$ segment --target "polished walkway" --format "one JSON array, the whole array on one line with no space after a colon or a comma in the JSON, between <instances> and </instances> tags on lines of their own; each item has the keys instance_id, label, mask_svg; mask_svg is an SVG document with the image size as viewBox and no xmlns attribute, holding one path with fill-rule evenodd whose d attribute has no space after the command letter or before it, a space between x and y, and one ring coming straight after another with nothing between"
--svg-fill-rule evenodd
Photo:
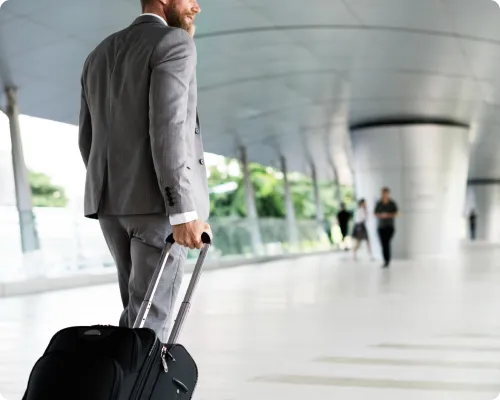
<instances>
[{"instance_id":1,"label":"polished walkway","mask_svg":"<svg viewBox=\"0 0 500 400\"><path fill-rule=\"evenodd\" d=\"M196 400L297 400L310 399L453 400L494 399L500 391L500 248L478 245L466 249L453 260L433 259L416 262L395 262L389 271L380 269L379 264L362 261L354 264L346 254L316 257L208 272L203 276L182 340L199 362L200 382L195 396ZM72 324L114 323L120 311L117 287L106 285L23 297L0 299L0 393L8 400L20 399L29 370L56 330Z\"/></svg>"}]
</instances>

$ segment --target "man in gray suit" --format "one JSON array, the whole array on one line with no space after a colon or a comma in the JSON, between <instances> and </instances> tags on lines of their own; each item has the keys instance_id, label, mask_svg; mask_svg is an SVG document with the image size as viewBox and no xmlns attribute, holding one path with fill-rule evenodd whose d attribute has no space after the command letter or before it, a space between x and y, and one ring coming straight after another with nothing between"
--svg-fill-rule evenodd
<instances>
[{"instance_id":1,"label":"man in gray suit","mask_svg":"<svg viewBox=\"0 0 500 400\"><path fill-rule=\"evenodd\" d=\"M81 83L82 87L79 132L79 147L87 170L84 206L85 217L98 219L105 239L117 266L120 291L124 309L119 325L132 327L159 259L166 237L172 232L178 245L173 246L162 280L148 317L147 326L155 330L161 340L166 341L171 321L171 311L178 293L188 248L202 248L201 234L211 229L204 221L208 218L209 208L207 177L203 157L203 148L197 112L196 49L192 38L194 18L201 10L196 0L141 0L143 13L128 27L108 37L93 50L84 63Z\"/></svg>"}]
</instances>

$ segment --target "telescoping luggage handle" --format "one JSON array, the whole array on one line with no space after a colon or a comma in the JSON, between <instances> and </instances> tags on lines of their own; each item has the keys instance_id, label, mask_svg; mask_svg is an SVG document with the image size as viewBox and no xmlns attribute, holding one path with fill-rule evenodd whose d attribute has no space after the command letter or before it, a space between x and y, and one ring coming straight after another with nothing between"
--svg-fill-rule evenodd
<instances>
[{"instance_id":1,"label":"telescoping luggage handle","mask_svg":"<svg viewBox=\"0 0 500 400\"><path fill-rule=\"evenodd\" d=\"M191 298L195 290L200 277L204 262L212 241L211 236L206 232L202 234L202 241L204 245L201 250L190 280L189 285L178 313L167 344L175 344L190 307ZM151 305L169 256L172 247L175 241L171 233L166 240L166 244L161 255L160 260L153 276L147 292L135 321L133 328L143 328L148 316Z\"/></svg>"}]
</instances>

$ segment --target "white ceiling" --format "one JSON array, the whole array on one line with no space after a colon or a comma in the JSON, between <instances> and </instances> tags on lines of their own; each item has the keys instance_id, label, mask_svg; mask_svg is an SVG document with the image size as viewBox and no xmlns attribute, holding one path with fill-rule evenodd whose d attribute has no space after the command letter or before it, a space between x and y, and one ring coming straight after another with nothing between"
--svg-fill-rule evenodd
<instances>
[{"instance_id":1,"label":"white ceiling","mask_svg":"<svg viewBox=\"0 0 500 400\"><path fill-rule=\"evenodd\" d=\"M278 165L278 152L287 155L291 169L308 172L308 156L315 161L320 178L332 180L334 163L344 184L351 182L349 125L376 118L405 116L450 119L473 125L473 139L470 176L476 178L500 177L499 137L496 133L500 123L497 111L500 107L500 9L492 0L307 0L199 0L202 10L197 20L199 107L206 151L236 157L238 145L248 145L249 159L271 165ZM79 80L83 60L96 44L107 35L131 23L140 11L139 0L87 0L79 2L60 0L8 0L0 9L0 78L4 85L14 84L20 88L20 104L24 114L77 124L79 103Z\"/></svg>"}]
</instances>

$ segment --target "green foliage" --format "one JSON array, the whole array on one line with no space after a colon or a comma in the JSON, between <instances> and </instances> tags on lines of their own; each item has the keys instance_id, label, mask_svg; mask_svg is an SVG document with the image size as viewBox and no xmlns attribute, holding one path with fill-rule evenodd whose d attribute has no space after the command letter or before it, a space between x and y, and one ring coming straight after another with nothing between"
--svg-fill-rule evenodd
<instances>
[{"instance_id":1,"label":"green foliage","mask_svg":"<svg viewBox=\"0 0 500 400\"><path fill-rule=\"evenodd\" d=\"M31 187L33 206L36 207L65 207L68 201L63 187L52 184L50 177L43 173L28 171L30 187Z\"/></svg>"},{"instance_id":2,"label":"green foliage","mask_svg":"<svg viewBox=\"0 0 500 400\"><path fill-rule=\"evenodd\" d=\"M250 163L249 167L252 185L254 192L255 199L258 216L262 218L271 217L280 218L284 218L286 214L284 202L284 189L282 179L278 178L276 173L273 169L265 167L259 164L254 163Z\"/></svg>"},{"instance_id":3,"label":"green foliage","mask_svg":"<svg viewBox=\"0 0 500 400\"><path fill-rule=\"evenodd\" d=\"M242 191L241 184L241 177L231 177L226 171L222 171L215 167L210 167L209 172L210 174L208 180L209 187L213 188L219 185L232 182L236 182L238 186L236 191L221 193L210 193L210 201L211 217L240 216L244 216L241 212L241 201L235 200L240 197L237 192ZM231 161L229 158L225 160L226 167L228 167Z\"/></svg>"},{"instance_id":4,"label":"green foliage","mask_svg":"<svg viewBox=\"0 0 500 400\"><path fill-rule=\"evenodd\" d=\"M284 189L282 174L271 168L255 163L248 163L254 192L257 211L260 218L285 218ZM221 193L214 193L210 194L211 210L211 217L246 217L245 189L242 174L233 177L225 171L221 171L216 167L210 167L209 185L211 188L226 183L233 182L237 184L237 189L231 192ZM308 177L298 173L290 173L289 177L293 202L297 219L314 219L316 215L316 208L312 180ZM333 222L338 211L338 188L330 182L321 182L319 190L326 220ZM354 198L352 188L346 187L341 187L342 198L348 207L352 209ZM226 167L237 161L230 159L226 159Z\"/></svg>"}]
</instances>

